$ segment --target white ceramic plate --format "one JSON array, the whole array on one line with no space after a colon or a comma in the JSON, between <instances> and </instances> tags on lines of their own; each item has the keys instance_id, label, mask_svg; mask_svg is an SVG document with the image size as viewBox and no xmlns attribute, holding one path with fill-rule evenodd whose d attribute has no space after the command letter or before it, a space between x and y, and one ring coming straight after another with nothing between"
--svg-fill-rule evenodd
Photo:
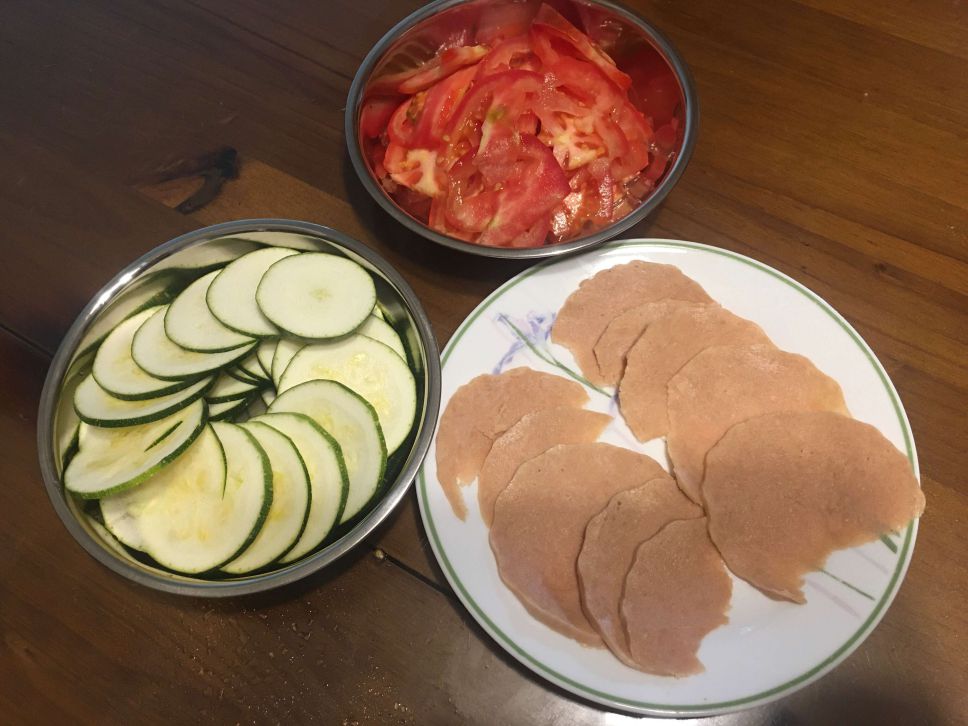
<instances>
[{"instance_id":1,"label":"white ceramic plate","mask_svg":"<svg viewBox=\"0 0 968 726\"><path fill-rule=\"evenodd\" d=\"M707 635L698 654L707 671L685 679L650 676L624 666L606 650L588 649L535 621L501 582L476 503L476 483L463 489L469 512L466 523L455 518L436 478L435 449L433 445L418 477L419 504L428 537L444 573L469 612L503 648L537 674L582 697L618 709L652 715L699 716L739 710L775 700L819 678L848 656L876 626L900 586L912 555L918 522L902 532L857 548L834 553L823 571L807 575L805 606L773 601L735 577L729 624ZM523 365L563 375L579 370L567 350L547 340L554 314L582 280L603 269L635 259L676 265L726 308L761 325L779 347L804 355L840 383L853 416L875 426L906 455L917 473L917 458L908 421L890 380L865 342L829 304L789 277L747 257L700 244L665 240L614 242L586 254L532 267L493 292L464 322L443 351L442 412L456 389L477 375ZM669 468L662 439L639 445L618 415L601 440L646 452ZM591 409L618 413L610 392L589 388Z\"/></svg>"}]
</instances>

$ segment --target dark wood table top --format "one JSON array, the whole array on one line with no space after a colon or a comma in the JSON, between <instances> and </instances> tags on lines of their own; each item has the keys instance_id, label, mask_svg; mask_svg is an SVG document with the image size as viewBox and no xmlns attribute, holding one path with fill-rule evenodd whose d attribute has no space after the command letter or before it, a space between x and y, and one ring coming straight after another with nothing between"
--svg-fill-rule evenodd
<instances>
[{"instance_id":1,"label":"dark wood table top","mask_svg":"<svg viewBox=\"0 0 968 726\"><path fill-rule=\"evenodd\" d=\"M160 722L383 724L626 723L541 681L514 662L468 617L439 572L420 525L414 495L353 556L295 586L259 597L213 602L162 595L119 578L84 553L57 519L45 495L36 460L35 431L38 396L51 354L81 307L118 269L162 241L207 223L271 215L336 226L382 252L422 298L441 344L480 300L525 265L479 259L439 248L403 230L370 200L355 177L344 150L342 111L351 78L368 48L417 1L162 0L120 3L107 0L7 0L0 12L0 451L4 476L0 494L0 720L7 723ZM631 3L671 37L692 67L703 106L697 151L683 179L656 214L629 234L698 240L749 255L791 275L830 301L865 337L890 373L910 416L920 454L927 507L908 577L884 621L858 650L826 678L773 705L716 720L716 724L954 723L968 715L968 475L968 6L951 0L641 1ZM197 209L176 208L202 184L192 174L215 166L236 151L239 175Z\"/></svg>"}]
</instances>

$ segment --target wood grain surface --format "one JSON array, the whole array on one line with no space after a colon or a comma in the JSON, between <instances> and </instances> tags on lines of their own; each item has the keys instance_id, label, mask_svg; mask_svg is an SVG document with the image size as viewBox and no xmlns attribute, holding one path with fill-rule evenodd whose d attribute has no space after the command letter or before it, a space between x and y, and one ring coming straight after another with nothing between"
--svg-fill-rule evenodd
<instances>
[{"instance_id":1,"label":"wood grain surface","mask_svg":"<svg viewBox=\"0 0 968 726\"><path fill-rule=\"evenodd\" d=\"M355 554L300 584L266 595L216 603L161 595L117 577L85 554L58 520L43 490L35 451L36 408L49 358L80 308L119 268L166 239L206 224L259 215L297 218L337 227L377 249L405 276L425 305L441 345L482 298L526 265L471 257L432 245L397 225L367 196L347 161L341 113L350 82L364 54L390 26L420 5L409 0L154 0L6 0L0 14L0 441L4 478L0 499L0 723L25 723L624 724L637 720L601 710L539 680L514 662L469 618L447 586L429 551L413 495ZM628 234L692 239L744 253L786 272L826 298L860 331L887 368L907 409L919 449L927 506L910 572L892 608L870 638L828 677L773 705L710 720L712 724L943 724L968 722L968 149L968 5L951 0L775 0L641 0L629 3L672 38L693 70L702 104L701 132L694 159L664 206ZM236 173L206 196L200 171L229 153Z\"/></svg>"}]
</instances>

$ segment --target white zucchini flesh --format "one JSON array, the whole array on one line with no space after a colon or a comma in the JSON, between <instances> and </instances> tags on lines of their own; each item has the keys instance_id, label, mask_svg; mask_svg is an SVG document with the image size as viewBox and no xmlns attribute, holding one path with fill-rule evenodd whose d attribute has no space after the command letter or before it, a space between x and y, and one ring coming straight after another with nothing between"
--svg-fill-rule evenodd
<instances>
[{"instance_id":1,"label":"white zucchini flesh","mask_svg":"<svg viewBox=\"0 0 968 726\"><path fill-rule=\"evenodd\" d=\"M266 407L270 406L276 397L276 393L274 389L266 388L261 391L260 394L262 400Z\"/></svg>"},{"instance_id":2,"label":"white zucchini flesh","mask_svg":"<svg viewBox=\"0 0 968 726\"><path fill-rule=\"evenodd\" d=\"M272 501L260 530L249 546L220 569L231 574L244 574L261 568L283 557L298 541L305 527L311 500L309 477L303 460L294 444L288 437L266 424L250 421L240 425L253 436L268 458L272 475Z\"/></svg>"},{"instance_id":3,"label":"white zucchini flesh","mask_svg":"<svg viewBox=\"0 0 968 726\"><path fill-rule=\"evenodd\" d=\"M264 372L259 362L257 354L258 347L248 356L242 359L236 364L239 369L257 381L265 381L269 380L269 375Z\"/></svg>"},{"instance_id":4,"label":"white zucchini flesh","mask_svg":"<svg viewBox=\"0 0 968 726\"><path fill-rule=\"evenodd\" d=\"M306 381L319 379L334 380L343 384L364 398L376 411L389 453L393 453L404 441L412 428L416 412L416 386L413 374L404 361L386 345L361 335L353 335L339 340L308 345L297 353L287 367L277 388L280 394Z\"/></svg>"},{"instance_id":5,"label":"white zucchini flesh","mask_svg":"<svg viewBox=\"0 0 968 726\"><path fill-rule=\"evenodd\" d=\"M386 319L383 311L378 302L374 307L371 313L374 316L382 320Z\"/></svg>"},{"instance_id":6,"label":"white zucchini flesh","mask_svg":"<svg viewBox=\"0 0 968 726\"><path fill-rule=\"evenodd\" d=\"M205 394L206 400L211 404L234 401L245 398L257 392L260 386L258 384L242 381L223 372L216 378L213 386Z\"/></svg>"},{"instance_id":7,"label":"white zucchini flesh","mask_svg":"<svg viewBox=\"0 0 968 726\"><path fill-rule=\"evenodd\" d=\"M282 562L291 562L308 553L322 543L339 520L345 505L348 489L347 473L338 443L317 424L306 415L291 413L275 413L262 415L253 421L267 424L288 437L297 448L306 466L312 496L305 529L294 547L282 558Z\"/></svg>"},{"instance_id":8,"label":"white zucchini flesh","mask_svg":"<svg viewBox=\"0 0 968 726\"><path fill-rule=\"evenodd\" d=\"M137 541L143 550L165 567L185 574L195 574L214 570L246 548L253 539L265 518L271 493L268 468L264 454L245 432L230 424L209 425L184 456L140 487L120 495L102 500L102 512L109 529Z\"/></svg>"},{"instance_id":9,"label":"white zucchini flesh","mask_svg":"<svg viewBox=\"0 0 968 726\"><path fill-rule=\"evenodd\" d=\"M182 389L192 384L192 377L175 381L158 378L149 373L136 363L132 356L132 343L137 330L161 308L154 306L125 320L109 333L98 349L93 366L93 377L103 389L118 398L133 400L162 396Z\"/></svg>"},{"instance_id":10,"label":"white zucchini flesh","mask_svg":"<svg viewBox=\"0 0 968 726\"><path fill-rule=\"evenodd\" d=\"M255 341L248 345L225 352L213 353L204 353L188 350L176 344L168 338L165 332L165 314L168 307L160 307L141 326L135 334L131 349L132 357L139 366L156 377L165 379L176 380L201 376L223 367L248 354L255 345Z\"/></svg>"},{"instance_id":11,"label":"white zucchini flesh","mask_svg":"<svg viewBox=\"0 0 968 726\"><path fill-rule=\"evenodd\" d=\"M376 303L375 285L369 274L361 265L346 258L327 253L306 253L281 259L268 268L257 287L256 298L259 307L268 319L284 331L301 338L324 339L344 335L356 329L368 316Z\"/></svg>"},{"instance_id":12,"label":"white zucchini flesh","mask_svg":"<svg viewBox=\"0 0 968 726\"><path fill-rule=\"evenodd\" d=\"M207 291L220 270L216 270L205 275L194 281L174 299L167 309L164 324L166 335L175 343L185 349L207 353L228 351L254 342L253 337L245 335L225 326L213 315L206 302Z\"/></svg>"},{"instance_id":13,"label":"white zucchini flesh","mask_svg":"<svg viewBox=\"0 0 968 726\"><path fill-rule=\"evenodd\" d=\"M293 358L307 343L285 338L279 340L274 355L272 365L272 378L274 385L278 388L279 382L286 368Z\"/></svg>"},{"instance_id":14,"label":"white zucchini flesh","mask_svg":"<svg viewBox=\"0 0 968 726\"><path fill-rule=\"evenodd\" d=\"M81 498L98 498L121 491L141 483L178 458L202 431L206 420L206 403L201 399L197 399L187 407L168 417L144 424L119 428L101 428L82 423L79 431L78 450L64 473L65 489Z\"/></svg>"},{"instance_id":15,"label":"white zucchini flesh","mask_svg":"<svg viewBox=\"0 0 968 726\"><path fill-rule=\"evenodd\" d=\"M380 342L389 347L406 362L406 352L400 338L394 329L383 319L370 315L356 331L356 333Z\"/></svg>"},{"instance_id":16,"label":"white zucchini flesh","mask_svg":"<svg viewBox=\"0 0 968 726\"><path fill-rule=\"evenodd\" d=\"M347 472L349 489L340 523L350 520L366 506L378 491L385 471L387 454L386 447L376 414L364 399L340 383L328 380L313 380L294 387L278 395L269 408L269 413L301 413L313 420L338 442Z\"/></svg>"},{"instance_id":17,"label":"white zucchini flesh","mask_svg":"<svg viewBox=\"0 0 968 726\"><path fill-rule=\"evenodd\" d=\"M279 336L280 330L262 312L256 302L256 291L263 275L270 266L281 259L300 253L290 249L269 247L254 251L235 260L220 271L208 289L206 300L211 313L226 326L241 333L256 337Z\"/></svg>"},{"instance_id":18,"label":"white zucchini flesh","mask_svg":"<svg viewBox=\"0 0 968 726\"><path fill-rule=\"evenodd\" d=\"M256 352L257 358L261 368L264 372L264 377L271 380L272 368L272 362L276 347L279 342L275 339L270 340L263 340L258 346Z\"/></svg>"},{"instance_id":19,"label":"white zucchini flesh","mask_svg":"<svg viewBox=\"0 0 968 726\"><path fill-rule=\"evenodd\" d=\"M79 385L74 396L74 408L79 418L86 423L96 426L107 427L119 427L143 424L166 417L184 408L203 395L212 384L213 377L204 378L184 389L159 397L140 400L127 400L116 398L104 390L90 374Z\"/></svg>"},{"instance_id":20,"label":"white zucchini flesh","mask_svg":"<svg viewBox=\"0 0 968 726\"><path fill-rule=\"evenodd\" d=\"M209 421L223 421L233 419L240 413L246 409L250 402L250 398L243 398L241 399L218 402L209 404Z\"/></svg>"}]
</instances>

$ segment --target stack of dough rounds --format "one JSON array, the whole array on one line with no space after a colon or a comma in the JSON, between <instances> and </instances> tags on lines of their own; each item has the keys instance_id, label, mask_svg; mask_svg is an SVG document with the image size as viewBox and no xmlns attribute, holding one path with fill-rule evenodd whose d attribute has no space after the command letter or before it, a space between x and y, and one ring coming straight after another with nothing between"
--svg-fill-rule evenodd
<instances>
[{"instance_id":1,"label":"stack of dough rounds","mask_svg":"<svg viewBox=\"0 0 968 726\"><path fill-rule=\"evenodd\" d=\"M675 479L654 460L636 451L596 442L613 417L582 408L589 398L582 385L562 377L525 368L475 378L455 391L442 416L437 437L438 478L458 518L466 518L460 487L477 479L477 501L502 581L531 615L554 630L587 646L606 646L626 666L657 676L687 677L705 670L698 653L705 635L728 621L733 573L770 597L804 603L803 575L821 568L832 551L859 545L904 526L923 511L924 498L908 461L876 428L850 418L840 385L805 357L778 349L759 326L717 305L699 285L673 266L636 261L607 269L586 280L567 299L552 329L551 340L568 348L591 385L614 385L624 421L640 442L664 436Z\"/></svg>"}]
</instances>

